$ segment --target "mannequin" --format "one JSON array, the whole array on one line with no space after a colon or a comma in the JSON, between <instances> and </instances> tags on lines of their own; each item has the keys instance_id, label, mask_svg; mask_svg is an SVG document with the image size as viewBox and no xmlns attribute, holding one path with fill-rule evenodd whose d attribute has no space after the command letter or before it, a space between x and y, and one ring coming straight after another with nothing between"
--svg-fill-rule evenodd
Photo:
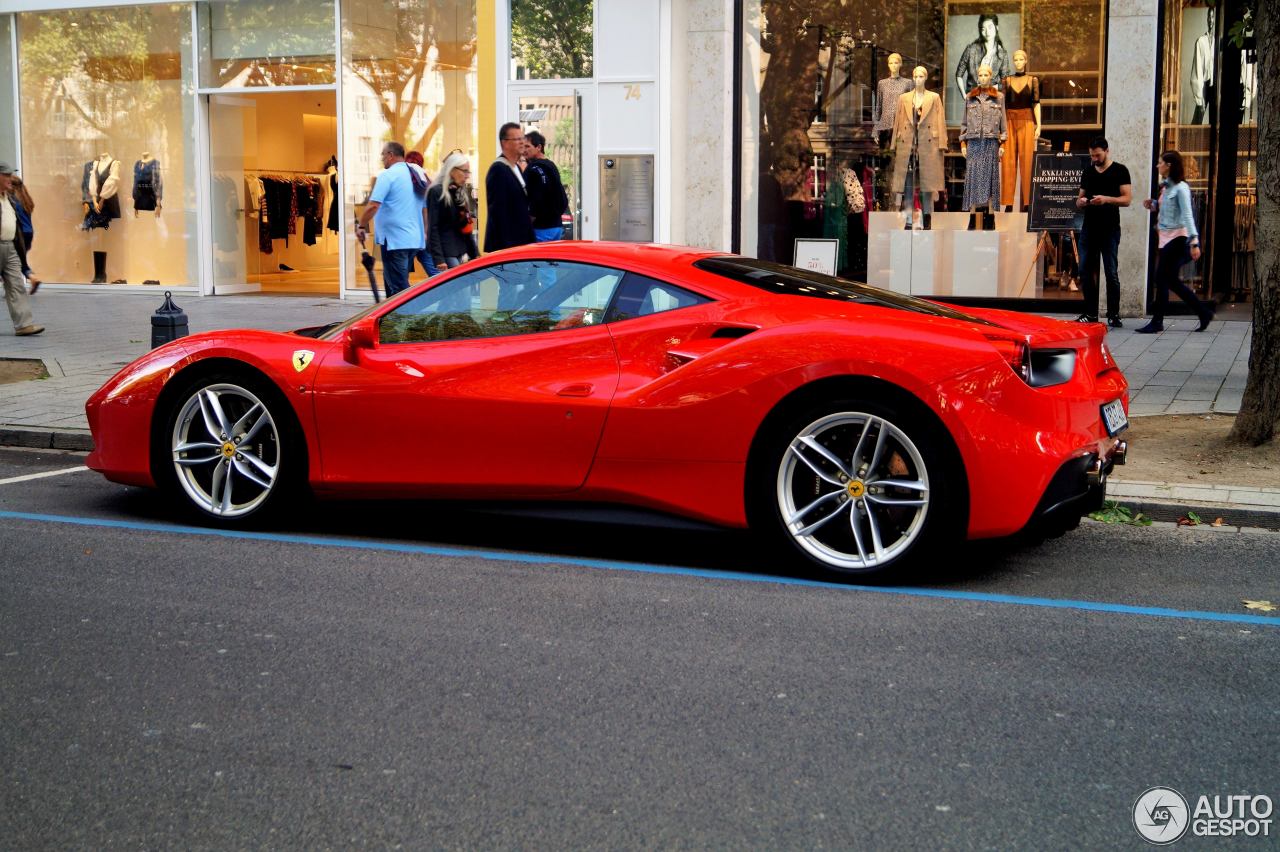
<instances>
[{"instance_id":1,"label":"mannequin","mask_svg":"<svg viewBox=\"0 0 1280 852\"><path fill-rule=\"evenodd\" d=\"M1013 210L1015 203L1015 187L1020 176L1021 180L1019 211L1029 204L1032 163L1041 131L1041 110L1038 78L1028 74L1028 54L1020 49L1013 53L1014 74L1005 78L1002 85L1008 134L1008 155L1002 159L1001 190L1001 202L1007 211Z\"/></svg>"},{"instance_id":2,"label":"mannequin","mask_svg":"<svg viewBox=\"0 0 1280 852\"><path fill-rule=\"evenodd\" d=\"M877 83L877 95L873 108L874 129L878 135L880 147L885 148L890 140L899 98L912 89L912 80L899 75L902 59L898 53L891 53L887 60L889 75Z\"/></svg>"},{"instance_id":3,"label":"mannequin","mask_svg":"<svg viewBox=\"0 0 1280 852\"><path fill-rule=\"evenodd\" d=\"M134 166L134 178L133 197L135 218L142 210L154 211L157 218L161 215L163 192L163 181L159 163L149 151L144 151Z\"/></svg>"},{"instance_id":4,"label":"mannequin","mask_svg":"<svg viewBox=\"0 0 1280 852\"><path fill-rule=\"evenodd\" d=\"M339 229L338 178L337 157L333 154L325 164L325 172L328 176L330 205L327 220L327 228L336 233Z\"/></svg>"},{"instance_id":5,"label":"mannequin","mask_svg":"<svg viewBox=\"0 0 1280 852\"><path fill-rule=\"evenodd\" d=\"M983 64L978 70L978 84L966 97L960 136L962 152L966 160L964 208L971 211L982 210L982 230L995 230L993 208L1000 200L1000 159L1003 155L1007 132L1002 94L992 86L992 69ZM969 229L974 230L975 221L971 220Z\"/></svg>"},{"instance_id":6,"label":"mannequin","mask_svg":"<svg viewBox=\"0 0 1280 852\"><path fill-rule=\"evenodd\" d=\"M119 177L119 162L106 152L90 164L87 189L89 207L81 228L91 232L98 228L107 229L113 219L119 219L121 214L118 195ZM106 270L107 252L94 250L93 254L94 260L94 277L91 283L99 284L107 281Z\"/></svg>"},{"instance_id":7,"label":"mannequin","mask_svg":"<svg viewBox=\"0 0 1280 852\"><path fill-rule=\"evenodd\" d=\"M891 189L905 214L905 228L911 229L915 188L920 190L924 229L930 229L935 193L944 188L944 156L948 141L941 99L938 94L926 89L928 70L918 65L912 72L913 89L900 96L895 114L892 136L894 163Z\"/></svg>"},{"instance_id":8,"label":"mannequin","mask_svg":"<svg viewBox=\"0 0 1280 852\"><path fill-rule=\"evenodd\" d=\"M1197 38L1194 46L1192 68L1189 84L1194 104L1194 109L1191 124L1198 125L1208 123L1207 111L1209 103L1213 100L1214 82L1214 53L1213 44L1215 24L1215 10L1211 5L1207 10L1206 31Z\"/></svg>"}]
</instances>

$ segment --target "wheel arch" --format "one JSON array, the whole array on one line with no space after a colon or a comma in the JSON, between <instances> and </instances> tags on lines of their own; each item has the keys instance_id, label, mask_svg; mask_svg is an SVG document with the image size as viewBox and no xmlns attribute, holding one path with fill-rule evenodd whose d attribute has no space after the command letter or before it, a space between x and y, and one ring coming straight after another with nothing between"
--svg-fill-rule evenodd
<instances>
[{"instance_id":1,"label":"wheel arch","mask_svg":"<svg viewBox=\"0 0 1280 852\"><path fill-rule=\"evenodd\" d=\"M303 444L303 452L298 455L307 467L301 480L308 483L311 470L315 462L311 457L313 449L308 441L298 413L278 384L264 371L253 365L236 359L221 357L212 357L195 361L182 368L165 383L152 409L149 440L151 473L154 481L158 483L163 472L158 467L159 462L168 463L160 449L166 444L164 432L170 409L177 397L197 380L209 376L220 374L236 375L260 382L277 396L283 416L287 418L287 426Z\"/></svg>"},{"instance_id":2,"label":"wheel arch","mask_svg":"<svg viewBox=\"0 0 1280 852\"><path fill-rule=\"evenodd\" d=\"M949 429L936 412L915 394L897 384L872 376L840 375L821 378L795 388L775 404L759 425L750 445L743 485L743 501L749 512L752 502L752 485L760 475L767 448L787 420L801 410L828 400L846 397L865 398L901 407L925 426L939 442L947 461L948 473L959 478L959 486L954 490L964 505L951 507L959 514L961 530L968 530L970 510L970 494L969 479L961 451Z\"/></svg>"}]
</instances>

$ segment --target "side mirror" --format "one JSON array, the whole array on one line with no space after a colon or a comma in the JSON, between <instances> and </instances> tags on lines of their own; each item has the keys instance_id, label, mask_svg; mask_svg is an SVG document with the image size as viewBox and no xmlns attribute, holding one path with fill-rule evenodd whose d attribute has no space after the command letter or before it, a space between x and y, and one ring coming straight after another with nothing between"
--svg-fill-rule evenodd
<instances>
[{"instance_id":1,"label":"side mirror","mask_svg":"<svg viewBox=\"0 0 1280 852\"><path fill-rule=\"evenodd\" d=\"M347 330L344 342L344 359L350 363L357 364L359 360L359 351L376 349L378 345L378 333L375 319L366 319L354 325Z\"/></svg>"}]
</instances>

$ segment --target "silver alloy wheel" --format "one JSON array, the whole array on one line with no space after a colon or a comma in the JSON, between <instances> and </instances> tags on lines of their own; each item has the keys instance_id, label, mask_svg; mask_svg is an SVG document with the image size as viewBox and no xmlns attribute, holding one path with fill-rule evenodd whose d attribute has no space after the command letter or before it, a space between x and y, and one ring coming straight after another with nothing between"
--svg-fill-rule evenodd
<instances>
[{"instance_id":1,"label":"silver alloy wheel","mask_svg":"<svg viewBox=\"0 0 1280 852\"><path fill-rule=\"evenodd\" d=\"M254 511L271 495L279 480L281 455L278 428L265 404L251 392L235 384L219 383L198 388L178 412L171 438L171 455L177 478L183 489L199 508L212 515L227 518L243 516Z\"/></svg>"},{"instance_id":2,"label":"silver alloy wheel","mask_svg":"<svg viewBox=\"0 0 1280 852\"><path fill-rule=\"evenodd\" d=\"M880 416L858 412L841 412L822 417L799 432L790 442L782 458L777 477L777 503L786 529L798 546L825 565L837 570L866 571L881 568L903 554L920 535L929 509L929 474L920 452L904 431Z\"/></svg>"}]
</instances>

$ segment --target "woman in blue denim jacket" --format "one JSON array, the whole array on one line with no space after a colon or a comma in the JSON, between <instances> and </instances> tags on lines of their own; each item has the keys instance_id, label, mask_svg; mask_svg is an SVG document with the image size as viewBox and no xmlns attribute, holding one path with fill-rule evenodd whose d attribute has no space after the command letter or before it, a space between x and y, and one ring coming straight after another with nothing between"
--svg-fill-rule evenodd
<instances>
[{"instance_id":1,"label":"woman in blue denim jacket","mask_svg":"<svg viewBox=\"0 0 1280 852\"><path fill-rule=\"evenodd\" d=\"M1178 151L1170 150L1162 154L1157 164L1162 186L1158 200L1146 199L1143 203L1146 209L1158 213L1157 224L1159 250L1156 273L1157 297L1152 319L1146 326L1136 329L1137 333L1148 334L1161 332L1171 289L1200 317L1197 332L1205 331L1213 317L1213 308L1199 300L1191 289L1179 279L1179 271L1189 258L1198 261L1201 255L1199 234L1194 218L1190 190L1186 183L1182 157Z\"/></svg>"}]
</instances>

